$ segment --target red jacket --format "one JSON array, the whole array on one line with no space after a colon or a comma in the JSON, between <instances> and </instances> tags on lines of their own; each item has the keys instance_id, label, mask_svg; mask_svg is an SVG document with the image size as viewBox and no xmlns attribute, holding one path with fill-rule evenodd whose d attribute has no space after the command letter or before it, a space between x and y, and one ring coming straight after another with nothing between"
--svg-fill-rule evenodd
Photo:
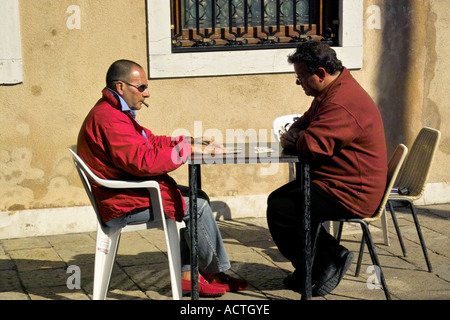
<instances>
[{"instance_id":1,"label":"red jacket","mask_svg":"<svg viewBox=\"0 0 450 320\"><path fill-rule=\"evenodd\" d=\"M340 76L314 99L310 108L293 126L307 131L297 142L297 150L301 156L311 159L312 173L312 182L331 195L350 211L362 217L368 217L373 215L378 207L385 189L387 176L387 156L384 129L382 119L377 107L370 97L352 76L345 67Z\"/></svg>"},{"instance_id":2,"label":"red jacket","mask_svg":"<svg viewBox=\"0 0 450 320\"><path fill-rule=\"evenodd\" d=\"M102 97L88 114L81 128L78 138L77 146L79 155L96 175L104 179L136 181L149 179L159 181L165 214L174 219L180 221L185 213L185 204L176 183L167 173L174 170L183 164L191 154L191 147L189 142L183 140L183 136L175 138L154 135L151 131L141 126L128 111L122 112L120 103L109 90L104 88ZM107 189L93 184L93 190L103 222L119 217L134 209L150 207L149 192L145 189ZM141 133L145 132L146 137Z\"/></svg>"}]
</instances>

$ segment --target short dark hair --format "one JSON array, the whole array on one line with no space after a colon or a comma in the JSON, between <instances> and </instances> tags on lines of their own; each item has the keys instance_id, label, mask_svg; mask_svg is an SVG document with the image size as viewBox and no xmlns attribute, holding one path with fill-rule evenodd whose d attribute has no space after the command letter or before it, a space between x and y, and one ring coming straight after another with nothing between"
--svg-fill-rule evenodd
<instances>
[{"instance_id":1,"label":"short dark hair","mask_svg":"<svg viewBox=\"0 0 450 320\"><path fill-rule=\"evenodd\" d=\"M318 68L321 67L325 69L327 73L332 75L339 71L341 71L343 67L341 61L337 58L335 50L333 49L327 44L323 42L315 40L311 40L309 41L301 42L294 53L288 56L288 62L292 64L297 63L304 63L309 73L315 74Z\"/></svg>"},{"instance_id":2,"label":"short dark hair","mask_svg":"<svg viewBox=\"0 0 450 320\"><path fill-rule=\"evenodd\" d=\"M107 72L106 79L106 85L111 88L112 88L113 82L119 80L125 81L129 81L129 77L131 73L133 68L137 67L143 69L139 64L130 60L122 59L114 62L109 68Z\"/></svg>"}]
</instances>

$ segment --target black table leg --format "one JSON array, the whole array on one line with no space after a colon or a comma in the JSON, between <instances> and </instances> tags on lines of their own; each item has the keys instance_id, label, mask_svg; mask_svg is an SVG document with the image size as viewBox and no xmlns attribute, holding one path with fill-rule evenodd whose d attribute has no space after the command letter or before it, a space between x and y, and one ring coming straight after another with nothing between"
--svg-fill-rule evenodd
<instances>
[{"instance_id":1,"label":"black table leg","mask_svg":"<svg viewBox=\"0 0 450 320\"><path fill-rule=\"evenodd\" d=\"M311 279L312 273L312 249L311 228L310 205L310 166L306 163L301 162L297 164L296 172L297 174L297 179L300 179L301 183L301 188L303 192L304 196L303 200L304 220L302 225L304 238L303 240L304 260L304 266L303 271L305 280L303 284L301 299L304 300L311 299L312 295L312 283Z\"/></svg>"},{"instance_id":2,"label":"black table leg","mask_svg":"<svg viewBox=\"0 0 450 320\"><path fill-rule=\"evenodd\" d=\"M200 164L189 164L189 199L190 225L191 255L190 259L191 267L191 300L199 300L198 283L198 276L199 272L198 265L198 241L197 222L198 218L197 213L197 183L198 183Z\"/></svg>"}]
</instances>

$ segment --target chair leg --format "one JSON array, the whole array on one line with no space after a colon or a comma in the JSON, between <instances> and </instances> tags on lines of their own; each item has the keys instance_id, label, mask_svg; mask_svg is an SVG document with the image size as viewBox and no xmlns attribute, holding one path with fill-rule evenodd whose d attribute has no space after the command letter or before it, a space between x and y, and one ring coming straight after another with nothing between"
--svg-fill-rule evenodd
<instances>
[{"instance_id":1,"label":"chair leg","mask_svg":"<svg viewBox=\"0 0 450 320\"><path fill-rule=\"evenodd\" d=\"M364 235L363 235L361 240L359 253L358 257L357 264L355 272L355 277L358 277L360 274L360 270L362 262L363 255L364 253L365 239Z\"/></svg>"},{"instance_id":2,"label":"chair leg","mask_svg":"<svg viewBox=\"0 0 450 320\"><path fill-rule=\"evenodd\" d=\"M425 258L429 273L430 272L432 272L432 267L429 259L425 242L422 234L420 225L413 203L408 199L409 206L410 206L413 217L418 235L422 248L423 253Z\"/></svg>"},{"instance_id":3,"label":"chair leg","mask_svg":"<svg viewBox=\"0 0 450 320\"><path fill-rule=\"evenodd\" d=\"M401 232L399 227L398 222L396 218L395 210L391 201L388 200L388 204L389 208L392 218L396 231L399 241L402 251L402 252L405 257L407 256L407 252L402 238Z\"/></svg>"},{"instance_id":4,"label":"chair leg","mask_svg":"<svg viewBox=\"0 0 450 320\"><path fill-rule=\"evenodd\" d=\"M344 222L340 221L335 221L333 224L333 231L336 226L337 228L337 232L334 232L337 240L340 244L340 242L342 236L343 226Z\"/></svg>"},{"instance_id":5,"label":"chair leg","mask_svg":"<svg viewBox=\"0 0 450 320\"><path fill-rule=\"evenodd\" d=\"M296 179L296 173L294 164L290 163L289 164L288 166L289 170L289 181L292 181Z\"/></svg>"},{"instance_id":6,"label":"chair leg","mask_svg":"<svg viewBox=\"0 0 450 320\"><path fill-rule=\"evenodd\" d=\"M369 229L368 225L364 222L362 221L360 224L362 228L363 232L363 237L367 243L368 248L372 261L373 264L379 268L379 280L383 287L385 294L387 300L391 300L390 294L386 284L383 272L379 261L371 235Z\"/></svg>"},{"instance_id":7,"label":"chair leg","mask_svg":"<svg viewBox=\"0 0 450 320\"><path fill-rule=\"evenodd\" d=\"M381 217L381 221L382 229L383 233L384 243L386 246L390 246L390 241L389 234L387 217L386 212L386 208L385 208Z\"/></svg>"},{"instance_id":8,"label":"chair leg","mask_svg":"<svg viewBox=\"0 0 450 320\"><path fill-rule=\"evenodd\" d=\"M105 300L108 290L112 271L120 239L121 228L104 230L99 224L97 232L97 236L95 256L95 268L94 273L93 296L93 300Z\"/></svg>"},{"instance_id":9,"label":"chair leg","mask_svg":"<svg viewBox=\"0 0 450 320\"><path fill-rule=\"evenodd\" d=\"M317 245L321 229L324 228L325 228L325 231L328 232L325 227L324 226L324 222L318 224L317 229L315 233L314 239L312 239L311 256L311 260L312 262L311 269L313 265L317 248Z\"/></svg>"},{"instance_id":10,"label":"chair leg","mask_svg":"<svg viewBox=\"0 0 450 320\"><path fill-rule=\"evenodd\" d=\"M361 241L359 253L358 257L357 264L355 272L355 277L358 277L360 273L360 271L363 255L364 253L365 239L363 234ZM340 241L343 229L344 222L340 221L336 221L334 222L339 224L339 228L338 230L336 239L337 239L339 243Z\"/></svg>"},{"instance_id":11,"label":"chair leg","mask_svg":"<svg viewBox=\"0 0 450 320\"><path fill-rule=\"evenodd\" d=\"M171 282L172 295L174 300L182 300L181 277L181 255L180 250L179 223L172 219L167 219L163 218L163 225L166 238L166 243L168 258L169 269Z\"/></svg>"}]
</instances>

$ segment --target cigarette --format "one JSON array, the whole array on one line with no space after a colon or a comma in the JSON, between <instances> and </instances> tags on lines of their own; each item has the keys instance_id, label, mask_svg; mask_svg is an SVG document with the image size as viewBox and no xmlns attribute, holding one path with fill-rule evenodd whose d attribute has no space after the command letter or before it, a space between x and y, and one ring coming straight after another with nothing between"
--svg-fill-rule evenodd
<instances>
[{"instance_id":1,"label":"cigarette","mask_svg":"<svg viewBox=\"0 0 450 320\"><path fill-rule=\"evenodd\" d=\"M144 104L148 109L149 105L145 102L143 100L142 104Z\"/></svg>"}]
</instances>

